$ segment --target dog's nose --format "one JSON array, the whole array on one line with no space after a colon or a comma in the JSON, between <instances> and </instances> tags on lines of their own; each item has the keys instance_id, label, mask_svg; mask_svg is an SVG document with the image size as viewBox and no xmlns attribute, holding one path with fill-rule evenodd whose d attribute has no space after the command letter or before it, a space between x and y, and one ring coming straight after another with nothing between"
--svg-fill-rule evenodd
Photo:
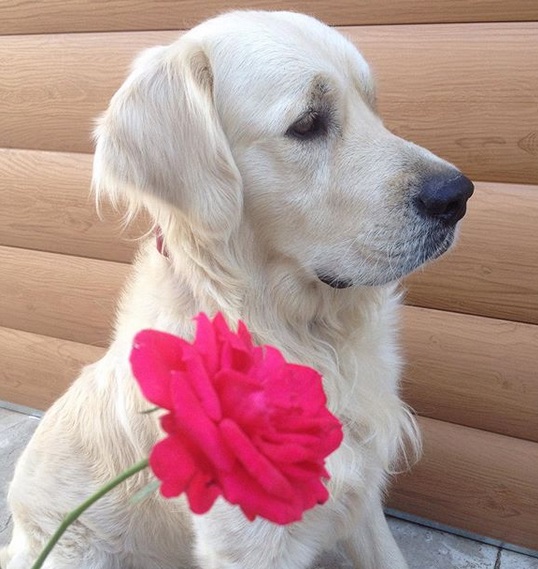
<instances>
[{"instance_id":1,"label":"dog's nose","mask_svg":"<svg viewBox=\"0 0 538 569\"><path fill-rule=\"evenodd\" d=\"M473 193L474 189L473 183L460 172L455 175L437 175L426 180L422 185L418 194L414 199L414 204L420 215L430 220L438 220L450 225L457 223L465 214L467 201Z\"/></svg>"}]
</instances>

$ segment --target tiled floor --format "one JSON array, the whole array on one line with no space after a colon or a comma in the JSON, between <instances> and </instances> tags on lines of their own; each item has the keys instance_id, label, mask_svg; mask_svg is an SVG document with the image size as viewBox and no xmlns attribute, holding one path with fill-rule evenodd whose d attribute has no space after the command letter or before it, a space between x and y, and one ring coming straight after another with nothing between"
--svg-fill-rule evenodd
<instances>
[{"instance_id":1,"label":"tiled floor","mask_svg":"<svg viewBox=\"0 0 538 569\"><path fill-rule=\"evenodd\" d=\"M538 559L511 552L464 538L397 519L391 517L390 524L393 532L409 564L410 569L538 569ZM36 427L39 419L0 408L0 547L9 541L11 521L5 502L8 481L11 479L14 464L19 454ZM322 565L325 569L348 566L344 563L336 563L328 558Z\"/></svg>"}]
</instances>

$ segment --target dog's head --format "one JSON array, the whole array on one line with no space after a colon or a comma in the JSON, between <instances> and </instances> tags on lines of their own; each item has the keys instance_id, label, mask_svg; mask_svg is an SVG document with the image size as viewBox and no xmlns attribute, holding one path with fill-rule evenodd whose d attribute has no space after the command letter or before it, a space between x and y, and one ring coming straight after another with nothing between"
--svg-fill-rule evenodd
<instances>
[{"instance_id":1,"label":"dog's head","mask_svg":"<svg viewBox=\"0 0 538 569\"><path fill-rule=\"evenodd\" d=\"M285 257L305 279L318 279L334 287L383 284L396 280L449 249L474 186L453 166L424 149L391 134L377 115L374 84L368 65L354 46L336 31L307 16L292 13L240 12L223 15L196 27L171 46L150 49L138 59L129 77L114 97L97 130L94 182L97 192L128 193L149 207L173 210L188 223L214 238L227 238L247 223L267 255Z\"/></svg>"}]
</instances>

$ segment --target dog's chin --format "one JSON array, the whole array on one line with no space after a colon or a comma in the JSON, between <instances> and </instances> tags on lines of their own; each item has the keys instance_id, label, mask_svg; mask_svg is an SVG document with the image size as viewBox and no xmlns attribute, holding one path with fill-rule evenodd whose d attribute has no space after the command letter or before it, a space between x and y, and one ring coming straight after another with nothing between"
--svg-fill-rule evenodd
<instances>
[{"instance_id":1,"label":"dog's chin","mask_svg":"<svg viewBox=\"0 0 538 569\"><path fill-rule=\"evenodd\" d=\"M371 280L373 285L380 285L398 281L408 276L428 263L437 259L447 252L454 243L455 235L455 230L447 232L443 232L440 236L426 240L421 246L410 250L404 255L395 260L392 259L387 262L386 270Z\"/></svg>"},{"instance_id":2,"label":"dog's chin","mask_svg":"<svg viewBox=\"0 0 538 569\"><path fill-rule=\"evenodd\" d=\"M420 260L419 265L420 266L430 261L432 261L440 257L448 251L454 243L456 234L456 228L441 233L439 237L427 240L418 255Z\"/></svg>"},{"instance_id":3,"label":"dog's chin","mask_svg":"<svg viewBox=\"0 0 538 569\"><path fill-rule=\"evenodd\" d=\"M361 272L352 276L344 276L335 272L327 272L319 271L315 274L321 282L334 289L345 289L355 286L372 287L388 285L397 282L411 274L426 264L440 257L449 250L454 241L455 231L450 231L437 238L432 238L426 241L419 247L409 250L395 258L388 257L384 263L377 263L369 269L363 265Z\"/></svg>"}]
</instances>

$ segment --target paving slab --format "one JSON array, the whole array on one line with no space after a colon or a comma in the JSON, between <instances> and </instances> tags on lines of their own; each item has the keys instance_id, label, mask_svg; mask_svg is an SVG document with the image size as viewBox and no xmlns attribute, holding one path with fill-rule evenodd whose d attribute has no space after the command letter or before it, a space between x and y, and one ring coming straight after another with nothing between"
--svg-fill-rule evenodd
<instances>
[{"instance_id":1,"label":"paving slab","mask_svg":"<svg viewBox=\"0 0 538 569\"><path fill-rule=\"evenodd\" d=\"M16 412L10 411L0 408L0 547L4 545L9 541L11 533L11 517L8 511L6 503L8 485L12 477L16 461L32 435L39 422L37 418L24 415Z\"/></svg>"},{"instance_id":2,"label":"paving slab","mask_svg":"<svg viewBox=\"0 0 538 569\"><path fill-rule=\"evenodd\" d=\"M538 558L520 554L505 550L502 550L500 558L500 565L499 569L538 569ZM538 527L538 520L537 522L537 529Z\"/></svg>"},{"instance_id":3,"label":"paving slab","mask_svg":"<svg viewBox=\"0 0 538 569\"><path fill-rule=\"evenodd\" d=\"M498 548L465 538L405 521L394 518L389 518L389 524L395 538L401 549L403 554L409 565L409 569L500 569L496 564L498 553Z\"/></svg>"},{"instance_id":4,"label":"paving slab","mask_svg":"<svg viewBox=\"0 0 538 569\"><path fill-rule=\"evenodd\" d=\"M19 413L0 408L0 435L5 431L22 422L25 422L28 418L27 416Z\"/></svg>"}]
</instances>

